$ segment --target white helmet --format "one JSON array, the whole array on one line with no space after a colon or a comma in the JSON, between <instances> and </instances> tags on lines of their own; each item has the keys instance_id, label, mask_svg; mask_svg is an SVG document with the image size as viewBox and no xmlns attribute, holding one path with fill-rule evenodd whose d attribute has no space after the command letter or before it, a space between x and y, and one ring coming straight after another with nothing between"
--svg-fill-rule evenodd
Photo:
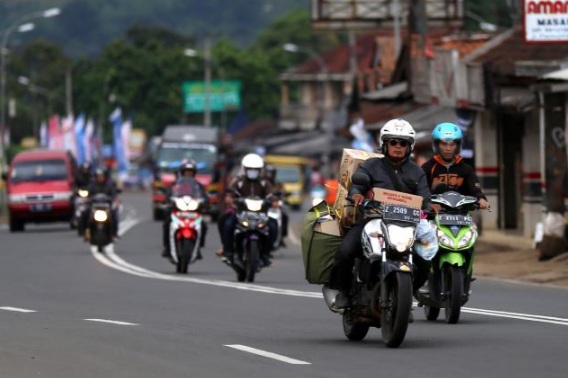
<instances>
[{"instance_id":1,"label":"white helmet","mask_svg":"<svg viewBox=\"0 0 568 378\"><path fill-rule=\"evenodd\" d=\"M257 154L253 153L249 153L243 157L241 164L244 172L247 178L253 180L260 178L260 172L264 166L264 162L261 156Z\"/></svg>"},{"instance_id":2,"label":"white helmet","mask_svg":"<svg viewBox=\"0 0 568 378\"><path fill-rule=\"evenodd\" d=\"M405 120L399 118L390 120L384 124L380 131L378 143L379 143L379 148L385 155L387 154L385 141L392 139L398 139L405 140L411 145L407 152L409 156L415 145L415 131L411 124Z\"/></svg>"}]
</instances>

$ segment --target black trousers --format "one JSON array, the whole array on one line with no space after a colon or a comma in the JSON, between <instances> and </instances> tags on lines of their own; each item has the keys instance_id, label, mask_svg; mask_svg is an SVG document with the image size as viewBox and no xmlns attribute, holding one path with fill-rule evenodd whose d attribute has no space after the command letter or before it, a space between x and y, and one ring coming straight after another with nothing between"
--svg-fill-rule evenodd
<instances>
[{"instance_id":1,"label":"black trousers","mask_svg":"<svg viewBox=\"0 0 568 378\"><path fill-rule=\"evenodd\" d=\"M350 290L353 277L353 269L355 258L362 256L361 236L365 223L361 222L351 228L344 237L340 246L335 255L335 259L330 276L329 288L346 292Z\"/></svg>"},{"instance_id":2,"label":"black trousers","mask_svg":"<svg viewBox=\"0 0 568 378\"><path fill-rule=\"evenodd\" d=\"M331 272L329 286L332 289L348 292L351 288L351 284L353 280L353 269L355 258L362 256L361 234L366 223L360 222L351 228L344 237L340 246L335 256L335 261ZM413 292L419 289L427 280L431 264L413 252Z\"/></svg>"}]
</instances>

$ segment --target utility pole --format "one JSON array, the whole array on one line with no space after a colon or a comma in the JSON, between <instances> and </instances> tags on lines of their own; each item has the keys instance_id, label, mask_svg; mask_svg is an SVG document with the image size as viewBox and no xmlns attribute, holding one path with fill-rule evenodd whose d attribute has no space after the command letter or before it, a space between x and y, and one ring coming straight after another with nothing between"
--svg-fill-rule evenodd
<instances>
[{"instance_id":1,"label":"utility pole","mask_svg":"<svg viewBox=\"0 0 568 378\"><path fill-rule=\"evenodd\" d=\"M205 98L204 105L204 126L211 126L211 105L210 101L211 93L211 50L210 41L209 37L206 37L204 43L204 62L205 66L204 73Z\"/></svg>"},{"instance_id":2,"label":"utility pole","mask_svg":"<svg viewBox=\"0 0 568 378\"><path fill-rule=\"evenodd\" d=\"M410 0L408 11L408 39L407 43L408 49L406 66L407 64L408 80L408 88L412 91L412 55L411 57L413 42L413 35L420 34L420 38L418 44L419 51L423 51L426 43L427 35L426 1L422 0Z\"/></svg>"},{"instance_id":3,"label":"utility pole","mask_svg":"<svg viewBox=\"0 0 568 378\"><path fill-rule=\"evenodd\" d=\"M66 111L67 115L73 114L72 93L72 73L70 68L69 67L66 71L66 76L65 74L66 82Z\"/></svg>"}]
</instances>

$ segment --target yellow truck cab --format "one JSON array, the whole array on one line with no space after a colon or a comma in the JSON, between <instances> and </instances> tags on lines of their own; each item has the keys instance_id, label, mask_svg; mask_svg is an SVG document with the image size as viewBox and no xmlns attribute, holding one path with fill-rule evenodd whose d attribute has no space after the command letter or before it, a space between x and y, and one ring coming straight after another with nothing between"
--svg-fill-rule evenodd
<instances>
[{"instance_id":1,"label":"yellow truck cab","mask_svg":"<svg viewBox=\"0 0 568 378\"><path fill-rule=\"evenodd\" d=\"M304 192L305 172L310 160L308 158L298 156L276 155L266 155L264 158L265 164L270 164L276 168L276 183L282 183L284 190L287 194L283 200L294 210L300 210L304 200Z\"/></svg>"}]
</instances>

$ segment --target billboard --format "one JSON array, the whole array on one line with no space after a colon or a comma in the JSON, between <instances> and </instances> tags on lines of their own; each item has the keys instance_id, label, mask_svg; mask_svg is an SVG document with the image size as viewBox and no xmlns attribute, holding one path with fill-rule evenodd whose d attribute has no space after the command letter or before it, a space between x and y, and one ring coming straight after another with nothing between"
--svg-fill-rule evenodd
<instances>
[{"instance_id":1,"label":"billboard","mask_svg":"<svg viewBox=\"0 0 568 378\"><path fill-rule=\"evenodd\" d=\"M240 89L241 91L241 82L238 80L211 80L209 87L209 107L210 111L220 111L240 108L241 102ZM199 112L205 111L206 95L205 81L185 81L182 85L182 89L184 105L184 111L188 113Z\"/></svg>"},{"instance_id":2,"label":"billboard","mask_svg":"<svg viewBox=\"0 0 568 378\"><path fill-rule=\"evenodd\" d=\"M568 41L568 2L548 0L523 0L524 32L525 41L531 43L555 43Z\"/></svg>"}]
</instances>

